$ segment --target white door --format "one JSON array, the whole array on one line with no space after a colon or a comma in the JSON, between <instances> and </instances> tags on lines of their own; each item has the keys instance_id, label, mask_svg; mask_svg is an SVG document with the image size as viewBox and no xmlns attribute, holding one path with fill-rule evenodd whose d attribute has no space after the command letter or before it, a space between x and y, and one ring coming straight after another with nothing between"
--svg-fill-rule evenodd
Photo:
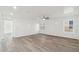
<instances>
[{"instance_id":1,"label":"white door","mask_svg":"<svg viewBox=\"0 0 79 59\"><path fill-rule=\"evenodd\" d=\"M4 20L4 34L5 38L10 39L12 39L13 31L13 21L9 20Z\"/></svg>"}]
</instances>

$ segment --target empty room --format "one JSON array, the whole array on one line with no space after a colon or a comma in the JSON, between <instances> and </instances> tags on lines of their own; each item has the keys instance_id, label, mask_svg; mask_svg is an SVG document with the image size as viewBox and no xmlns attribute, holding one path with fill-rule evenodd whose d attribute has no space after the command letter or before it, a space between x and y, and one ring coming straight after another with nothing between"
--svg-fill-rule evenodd
<instances>
[{"instance_id":1,"label":"empty room","mask_svg":"<svg viewBox=\"0 0 79 59\"><path fill-rule=\"evenodd\" d=\"M79 7L77 6L0 6L0 52L79 52Z\"/></svg>"}]
</instances>

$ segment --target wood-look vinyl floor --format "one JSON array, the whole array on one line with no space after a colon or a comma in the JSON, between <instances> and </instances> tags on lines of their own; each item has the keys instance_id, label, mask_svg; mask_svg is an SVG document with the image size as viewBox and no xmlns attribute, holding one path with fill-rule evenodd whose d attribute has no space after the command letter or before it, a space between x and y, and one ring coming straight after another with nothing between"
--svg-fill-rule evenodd
<instances>
[{"instance_id":1,"label":"wood-look vinyl floor","mask_svg":"<svg viewBox=\"0 0 79 59\"><path fill-rule=\"evenodd\" d=\"M73 39L68 38L70 39L66 38L64 38L52 36L43 34L37 34L33 35L20 37L13 39L13 41L9 44L11 45L7 45L9 46L3 48L1 51L6 52L79 52L79 40Z\"/></svg>"}]
</instances>

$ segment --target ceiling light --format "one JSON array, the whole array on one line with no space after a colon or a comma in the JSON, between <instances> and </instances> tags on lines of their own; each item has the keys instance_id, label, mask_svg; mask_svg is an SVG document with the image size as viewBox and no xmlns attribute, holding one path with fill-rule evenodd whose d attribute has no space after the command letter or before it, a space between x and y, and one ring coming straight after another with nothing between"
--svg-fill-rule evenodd
<instances>
[{"instance_id":1,"label":"ceiling light","mask_svg":"<svg viewBox=\"0 0 79 59\"><path fill-rule=\"evenodd\" d=\"M16 6L14 6L13 9L16 9Z\"/></svg>"},{"instance_id":2,"label":"ceiling light","mask_svg":"<svg viewBox=\"0 0 79 59\"><path fill-rule=\"evenodd\" d=\"M47 19L43 19L41 20L45 20Z\"/></svg>"}]
</instances>

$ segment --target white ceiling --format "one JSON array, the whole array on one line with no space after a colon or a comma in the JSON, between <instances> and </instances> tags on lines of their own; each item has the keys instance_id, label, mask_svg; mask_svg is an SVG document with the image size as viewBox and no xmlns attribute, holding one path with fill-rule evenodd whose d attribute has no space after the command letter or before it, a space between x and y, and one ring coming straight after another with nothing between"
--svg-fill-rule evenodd
<instances>
[{"instance_id":1,"label":"white ceiling","mask_svg":"<svg viewBox=\"0 0 79 59\"><path fill-rule=\"evenodd\" d=\"M74 11L71 13L69 13L69 15L72 15L79 14L79 7L73 6L75 7L71 6L73 7L69 7L65 6L66 7L62 6L17 6L16 9L12 9L14 8L11 6L0 6L0 13L4 13L5 15L9 15L13 13L14 16L17 15L17 17L31 17L32 18L37 17L41 17L45 15L47 16L56 17L68 15L68 14L64 14L64 9L69 8L73 8Z\"/></svg>"}]
</instances>

